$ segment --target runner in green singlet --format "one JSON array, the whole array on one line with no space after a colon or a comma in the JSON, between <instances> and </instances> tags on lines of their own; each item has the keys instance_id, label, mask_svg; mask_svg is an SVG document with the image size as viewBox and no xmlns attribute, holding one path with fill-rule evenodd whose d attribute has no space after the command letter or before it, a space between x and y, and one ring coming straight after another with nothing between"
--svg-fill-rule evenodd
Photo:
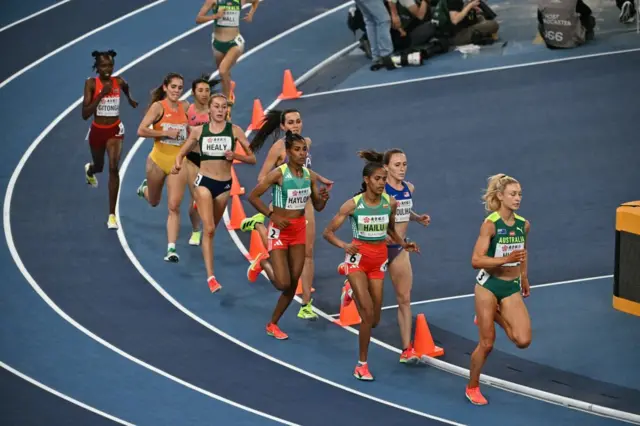
<instances>
[{"instance_id":1,"label":"runner in green singlet","mask_svg":"<svg viewBox=\"0 0 640 426\"><path fill-rule=\"evenodd\" d=\"M355 298L357 309L362 320L359 331L359 361L353 373L358 380L374 380L368 368L368 349L372 328L376 327L380 319L383 289L383 282L388 263L388 250L386 240L387 235L407 252L420 251L415 242L406 242L395 230L396 200L384 192L388 173L381 162L367 162L362 172L363 180L361 190L352 198L345 202L323 232L324 238L332 244L345 250L344 269ZM352 243L347 243L338 238L335 233L348 217L350 219L353 237ZM364 156L363 152L359 152L360 157ZM345 296L343 291L343 305Z\"/></svg>"},{"instance_id":2,"label":"runner in green singlet","mask_svg":"<svg viewBox=\"0 0 640 426\"><path fill-rule=\"evenodd\" d=\"M212 47L219 76L221 80L223 94L227 97L230 103L229 108L233 105L231 79L231 69L244 51L245 41L239 31L241 10L244 4L251 3L251 9L241 20L251 23L256 10L259 4L259 0L205 0L196 18L197 25L215 20L215 28L212 35ZM211 10L212 14L208 15Z\"/></svg>"},{"instance_id":3,"label":"runner in green singlet","mask_svg":"<svg viewBox=\"0 0 640 426\"><path fill-rule=\"evenodd\" d=\"M194 194L203 225L202 246L202 251L207 274L207 282L211 292L217 292L222 288L215 277L214 272L213 239L216 228L221 219L229 199L232 182L231 173L232 162L237 159L242 162L250 164L256 164L256 158L249 148L249 144L243 130L225 119L227 112L227 100L225 95L213 93L209 99L209 110L210 122L193 128L187 140L183 145L176 158L172 173L178 173L182 169L184 157L198 145L200 153L200 168L194 184ZM241 155L235 152L236 142L241 144L247 155Z\"/></svg>"},{"instance_id":4,"label":"runner in green singlet","mask_svg":"<svg viewBox=\"0 0 640 426\"><path fill-rule=\"evenodd\" d=\"M489 177L488 187L483 198L486 210L490 213L483 223L472 255L472 267L479 270L476 277L475 298L476 318L480 336L480 341L471 356L470 379L466 388L466 396L473 404L484 405L488 403L479 390L479 379L483 365L492 349L495 339L495 323L499 324L512 342L522 349L528 347L531 341L531 322L523 297L529 297L530 287L527 275L527 260L526 241L530 226L528 221L514 212L519 209L522 197L521 186L515 178L502 174Z\"/></svg>"},{"instance_id":5,"label":"runner in green singlet","mask_svg":"<svg viewBox=\"0 0 640 426\"><path fill-rule=\"evenodd\" d=\"M307 140L300 135L287 130L284 142L288 161L268 173L251 192L248 198L251 204L261 213L271 219L267 230L268 248L274 273L273 285L282 292L266 329L267 334L281 340L289 337L279 329L277 323L293 299L305 262L306 238L306 228L305 207L310 198L316 211L323 210L329 197L328 187L317 188L317 174L305 166L308 150ZM273 211L260 199L267 190L272 186Z\"/></svg>"}]
</instances>

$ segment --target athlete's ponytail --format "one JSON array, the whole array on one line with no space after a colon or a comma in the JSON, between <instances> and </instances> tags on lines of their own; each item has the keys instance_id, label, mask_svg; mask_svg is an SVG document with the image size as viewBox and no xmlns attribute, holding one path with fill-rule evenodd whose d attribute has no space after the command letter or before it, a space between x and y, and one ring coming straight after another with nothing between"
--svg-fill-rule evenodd
<instances>
[{"instance_id":1,"label":"athlete's ponytail","mask_svg":"<svg viewBox=\"0 0 640 426\"><path fill-rule=\"evenodd\" d=\"M94 51L92 52L92 56L94 59L94 63L92 67L93 70L97 71L98 66L100 57L105 57L109 58L112 62L117 54L114 50L109 50L107 51Z\"/></svg>"},{"instance_id":2,"label":"athlete's ponytail","mask_svg":"<svg viewBox=\"0 0 640 426\"><path fill-rule=\"evenodd\" d=\"M165 86L169 85L173 79L179 79L184 82L184 78L180 74L176 73L169 73L164 77L162 84L151 91L151 98L150 102L149 107L155 102L163 100L166 96Z\"/></svg>"},{"instance_id":3,"label":"athlete's ponytail","mask_svg":"<svg viewBox=\"0 0 640 426\"><path fill-rule=\"evenodd\" d=\"M260 127L255 134L250 144L251 151L255 153L261 149L269 136L273 134L273 142L277 141L280 137L281 127L285 122L286 115L290 113L299 113L299 111L295 109L288 109L283 111L277 110L271 110L267 111L262 121L259 125Z\"/></svg>"},{"instance_id":4,"label":"athlete's ponytail","mask_svg":"<svg viewBox=\"0 0 640 426\"><path fill-rule=\"evenodd\" d=\"M509 184L519 184L518 180L512 177L502 173L488 177L488 184L482 199L485 206L485 210L488 212L494 212L500 209L501 203L498 197L497 193L503 193L506 188Z\"/></svg>"},{"instance_id":5,"label":"athlete's ponytail","mask_svg":"<svg viewBox=\"0 0 640 426\"><path fill-rule=\"evenodd\" d=\"M366 150L358 151L358 156L363 159L370 162L379 163L386 165L388 165L391 159L394 154L405 154L402 150L398 148L394 148L381 153L374 150Z\"/></svg>"}]
</instances>

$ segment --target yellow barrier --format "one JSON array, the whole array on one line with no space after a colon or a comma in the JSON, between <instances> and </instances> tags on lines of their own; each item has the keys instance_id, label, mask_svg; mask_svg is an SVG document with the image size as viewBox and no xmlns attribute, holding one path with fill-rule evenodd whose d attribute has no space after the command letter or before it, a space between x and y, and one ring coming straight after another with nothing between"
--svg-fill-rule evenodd
<instances>
[{"instance_id":1,"label":"yellow barrier","mask_svg":"<svg viewBox=\"0 0 640 426\"><path fill-rule=\"evenodd\" d=\"M614 274L613 307L618 310L640 317L640 200L626 203L617 208L616 213L615 269Z\"/></svg>"}]
</instances>

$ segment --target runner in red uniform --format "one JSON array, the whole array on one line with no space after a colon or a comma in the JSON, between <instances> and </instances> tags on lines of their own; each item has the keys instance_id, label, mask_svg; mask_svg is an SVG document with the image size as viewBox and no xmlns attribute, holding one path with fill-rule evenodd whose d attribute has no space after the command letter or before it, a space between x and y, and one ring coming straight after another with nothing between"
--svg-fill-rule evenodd
<instances>
[{"instance_id":1,"label":"runner in red uniform","mask_svg":"<svg viewBox=\"0 0 640 426\"><path fill-rule=\"evenodd\" d=\"M109 229L118 229L118 225L115 215L115 209L120 182L119 175L119 166L123 140L125 131L119 115L121 92L125 94L130 105L134 108L138 106L137 102L131 98L128 84L120 77L112 77L114 66L115 51L111 50L105 52L93 51L92 56L96 59L93 68L99 76L85 80L82 116L85 121L93 116L94 118L87 136L89 143L93 162L85 164L85 174L86 182L93 187L99 186L95 174L103 172L105 150L109 158L109 214L107 225Z\"/></svg>"}]
</instances>

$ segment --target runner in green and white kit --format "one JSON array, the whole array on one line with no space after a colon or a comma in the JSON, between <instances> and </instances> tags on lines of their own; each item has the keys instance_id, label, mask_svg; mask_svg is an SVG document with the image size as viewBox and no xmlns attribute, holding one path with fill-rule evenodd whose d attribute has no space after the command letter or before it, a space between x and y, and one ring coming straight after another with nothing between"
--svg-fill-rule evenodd
<instances>
[{"instance_id":1,"label":"runner in green and white kit","mask_svg":"<svg viewBox=\"0 0 640 426\"><path fill-rule=\"evenodd\" d=\"M306 231L305 207L310 198L316 211L323 210L329 197L328 187L317 188L316 182L318 178L316 173L305 167L308 151L308 144L304 137L287 130L284 142L288 161L267 174L251 192L248 198L251 204L263 215L270 217L269 227L267 231L268 245L274 277L273 285L282 292L266 329L268 334L280 340L289 338L286 334L279 329L277 323L293 299L305 263ZM272 186L273 211L259 198Z\"/></svg>"},{"instance_id":2,"label":"runner in green and white kit","mask_svg":"<svg viewBox=\"0 0 640 426\"><path fill-rule=\"evenodd\" d=\"M521 184L514 178L501 173L489 178L488 187L483 197L486 210L491 212L482 224L472 257L472 266L479 271L476 277L475 296L476 317L480 336L480 341L471 356L470 378L466 390L466 396L473 404L484 405L488 403L479 390L479 379L483 365L492 349L495 339L495 323L499 324L513 343L520 348L527 348L531 341L531 322L523 297L529 297L530 287L527 275L527 260L526 241L530 226L528 221L514 212L519 209L522 197Z\"/></svg>"},{"instance_id":3,"label":"runner in green and white kit","mask_svg":"<svg viewBox=\"0 0 640 426\"><path fill-rule=\"evenodd\" d=\"M244 51L245 41L239 31L241 10L244 4L251 3L251 9L241 20L250 23L259 4L259 0L205 0L196 18L197 25L215 20L215 25L211 42L217 68L222 86L222 92L230 102L229 109L233 105L231 79L231 69ZM211 10L212 14L208 15Z\"/></svg>"}]
</instances>

